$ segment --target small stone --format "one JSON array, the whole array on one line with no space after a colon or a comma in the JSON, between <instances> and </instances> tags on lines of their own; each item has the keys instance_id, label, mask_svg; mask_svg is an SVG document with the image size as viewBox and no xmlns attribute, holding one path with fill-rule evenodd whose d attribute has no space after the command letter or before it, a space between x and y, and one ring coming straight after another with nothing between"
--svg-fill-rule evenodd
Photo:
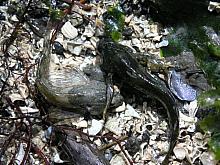
<instances>
[{"instance_id":1,"label":"small stone","mask_svg":"<svg viewBox=\"0 0 220 165\"><path fill-rule=\"evenodd\" d=\"M72 25L75 26L77 26L83 23L83 20L82 15L78 14L79 13L74 13L74 14L70 16L74 17L70 19L72 20L70 20Z\"/></svg>"},{"instance_id":2,"label":"small stone","mask_svg":"<svg viewBox=\"0 0 220 165\"><path fill-rule=\"evenodd\" d=\"M61 29L62 34L67 38L69 39L73 39L78 36L78 32L76 28L73 26L72 25L69 21L65 23Z\"/></svg>"},{"instance_id":3,"label":"small stone","mask_svg":"<svg viewBox=\"0 0 220 165\"><path fill-rule=\"evenodd\" d=\"M217 13L220 13L220 2L214 2L210 1L209 3L208 10L211 12L213 12L215 9Z\"/></svg>"},{"instance_id":4,"label":"small stone","mask_svg":"<svg viewBox=\"0 0 220 165\"><path fill-rule=\"evenodd\" d=\"M88 49L95 50L94 46L92 45L90 41L87 41L83 43L83 46Z\"/></svg>"},{"instance_id":5,"label":"small stone","mask_svg":"<svg viewBox=\"0 0 220 165\"><path fill-rule=\"evenodd\" d=\"M14 56L16 56L18 52L18 48L16 46L12 45L10 45L8 51L8 53Z\"/></svg>"}]
</instances>

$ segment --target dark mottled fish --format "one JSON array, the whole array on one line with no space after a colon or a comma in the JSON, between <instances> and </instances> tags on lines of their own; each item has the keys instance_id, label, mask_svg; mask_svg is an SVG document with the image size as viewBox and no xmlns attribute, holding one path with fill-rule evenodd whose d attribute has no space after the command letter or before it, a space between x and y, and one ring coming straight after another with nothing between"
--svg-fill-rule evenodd
<instances>
[{"instance_id":1,"label":"dark mottled fish","mask_svg":"<svg viewBox=\"0 0 220 165\"><path fill-rule=\"evenodd\" d=\"M112 41L112 40L105 38L100 40L98 44L98 50L101 54L102 63L101 68L106 74L110 73L112 74L116 74L120 77L121 81L126 83L135 90L144 95L149 95L161 102L165 109L166 109L169 121L170 135L170 145L169 150L165 158L161 164L168 164L170 154L171 154L175 146L176 142L179 132L179 118L178 120L179 115L175 99L170 91L166 86L164 82L148 73L145 72L139 65L135 58L132 57L132 54L128 47L122 45Z\"/></svg>"}]
</instances>

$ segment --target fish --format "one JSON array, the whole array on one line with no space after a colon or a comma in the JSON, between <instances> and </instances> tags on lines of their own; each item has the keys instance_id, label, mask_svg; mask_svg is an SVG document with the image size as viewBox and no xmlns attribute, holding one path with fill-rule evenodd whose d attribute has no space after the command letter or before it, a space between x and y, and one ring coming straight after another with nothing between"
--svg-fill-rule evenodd
<instances>
[{"instance_id":1,"label":"fish","mask_svg":"<svg viewBox=\"0 0 220 165\"><path fill-rule=\"evenodd\" d=\"M105 75L117 75L121 82L128 85L131 89L140 93L144 96L151 96L162 104L166 111L170 133L169 134L169 149L163 161L162 160L162 165L168 164L170 156L176 144L178 138L179 132L179 113L176 99L175 98L172 93L163 81L158 78L147 72L139 65L138 61L134 58L135 56L129 47L125 46L113 41L112 39L105 37L99 40L97 45L97 49L100 54L101 63L100 66Z\"/></svg>"}]
</instances>

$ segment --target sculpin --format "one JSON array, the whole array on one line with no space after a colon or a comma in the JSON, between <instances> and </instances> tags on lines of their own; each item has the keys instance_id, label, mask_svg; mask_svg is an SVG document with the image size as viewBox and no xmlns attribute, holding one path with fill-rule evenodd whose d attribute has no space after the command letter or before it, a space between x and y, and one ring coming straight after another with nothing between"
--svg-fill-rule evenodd
<instances>
[{"instance_id":1,"label":"sculpin","mask_svg":"<svg viewBox=\"0 0 220 165\"><path fill-rule=\"evenodd\" d=\"M67 109L71 111L83 114L88 113L88 112L93 115L101 115L106 105L106 86L100 67L97 67L85 72L91 72L92 77L87 75L82 71L77 68L73 67L65 67L55 64L52 57L51 47L50 43L50 39L45 37L45 45L42 58L39 64L37 74L36 85L38 89L45 98L51 103L59 107ZM122 105L122 97L117 93L113 96L115 96L115 101L112 107ZM93 76L98 74L100 76Z\"/></svg>"},{"instance_id":2,"label":"sculpin","mask_svg":"<svg viewBox=\"0 0 220 165\"><path fill-rule=\"evenodd\" d=\"M98 51L100 52L102 61L101 68L106 74L110 74L117 75L123 84L124 85L128 84L134 90L146 96L151 96L159 101L165 107L168 118L168 123L170 131L170 138L169 136L170 145L169 150L165 158L161 164L168 164L169 157L173 150L175 146L176 142L179 132L179 118L178 120L179 114L177 108L176 102L174 97L170 91L166 86L160 79L153 76L149 73L143 70L138 63L134 57L131 50L127 47L112 41L112 39L104 38L99 41L98 46Z\"/></svg>"}]
</instances>

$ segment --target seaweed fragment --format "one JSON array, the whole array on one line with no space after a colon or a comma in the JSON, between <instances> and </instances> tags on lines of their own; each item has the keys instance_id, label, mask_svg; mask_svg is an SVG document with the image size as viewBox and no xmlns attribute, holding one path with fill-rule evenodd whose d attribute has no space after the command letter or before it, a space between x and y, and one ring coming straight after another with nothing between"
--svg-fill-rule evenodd
<instances>
[{"instance_id":1,"label":"seaweed fragment","mask_svg":"<svg viewBox=\"0 0 220 165\"><path fill-rule=\"evenodd\" d=\"M109 7L107 11L103 14L103 18L105 25L105 32L107 36L111 37L114 41L119 41L117 40L121 39L124 28L125 17L123 12L119 5L117 5L115 6Z\"/></svg>"}]
</instances>

